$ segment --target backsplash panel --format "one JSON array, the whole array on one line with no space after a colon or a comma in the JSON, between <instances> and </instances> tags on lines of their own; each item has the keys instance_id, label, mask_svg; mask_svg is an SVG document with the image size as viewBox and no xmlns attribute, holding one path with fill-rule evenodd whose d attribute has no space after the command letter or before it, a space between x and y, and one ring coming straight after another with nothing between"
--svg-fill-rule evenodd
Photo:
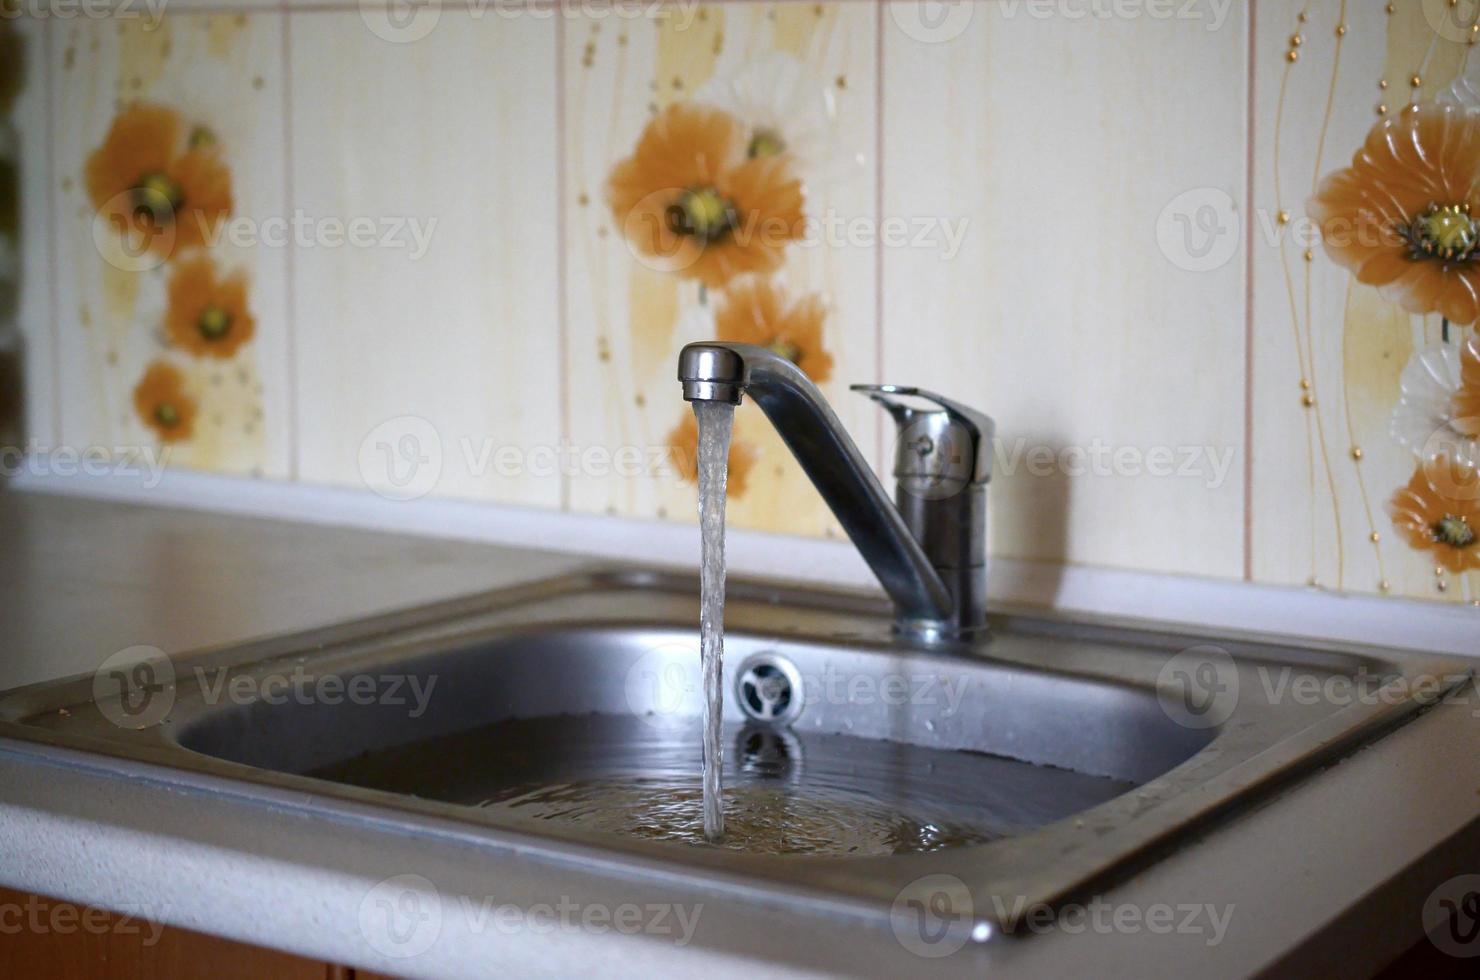
<instances>
[{"instance_id":1,"label":"backsplash panel","mask_svg":"<svg viewBox=\"0 0 1480 980\"><path fill-rule=\"evenodd\" d=\"M895 4L885 20L884 211L923 224L965 222L960 253L922 247L889 250L884 263L884 360L892 376L951 394L992 414L998 422L999 449L992 491L994 553L1015 557L1233 577L1242 573L1244 489L1244 286L1242 249L1232 227L1203 247L1200 230L1177 222L1211 203L1244 211L1244 101L1242 85L1173 95L1154 78L1240 78L1249 43L1241 10L1221 22L1203 18L1081 20L1031 17L1016 9L986 3L953 37L949 21L932 28L930 5Z\"/></svg>"},{"instance_id":2,"label":"backsplash panel","mask_svg":"<svg viewBox=\"0 0 1480 980\"><path fill-rule=\"evenodd\" d=\"M287 211L283 183L281 17L242 14L188 14L149 19L80 19L49 24L55 173L52 197L55 219L61 441L75 447L158 446L174 465L283 479L289 474L288 335L285 251L261 247L244 233ZM182 186L209 206L183 211L179 223L131 227L130 218L142 206L130 189L141 169L158 174L170 191L160 191L159 208ZM192 328L213 303L234 321L216 344L194 345L202 335Z\"/></svg>"},{"instance_id":3,"label":"backsplash panel","mask_svg":"<svg viewBox=\"0 0 1480 980\"><path fill-rule=\"evenodd\" d=\"M292 76L290 181L294 211L315 223L321 240L293 247L299 476L309 482L371 487L391 496L429 494L552 507L561 506L560 473L504 461L510 446L526 459L536 447L556 447L560 440L560 410L555 109L555 22L551 19L474 17L449 8L426 35L408 43L391 42L370 31L357 12L294 13L289 20ZM364 224L363 247L323 240L330 220ZM437 480L424 483L429 465L413 475L412 457L436 464Z\"/></svg>"},{"instance_id":4,"label":"backsplash panel","mask_svg":"<svg viewBox=\"0 0 1480 980\"><path fill-rule=\"evenodd\" d=\"M1452 325L1446 346L1440 312L1414 314L1337 262L1323 243L1311 202L1324 182L1348 168L1376 126L1387 125L1396 140L1410 140L1407 121L1418 105L1431 103L1462 76L1480 81L1480 60L1469 43L1480 3L1410 3L1392 4L1259 4L1255 71L1253 251L1254 297L1252 574L1257 581L1458 600L1480 596L1478 573L1454 574L1430 547L1415 548L1389 515L1393 498L1411 482L1423 444L1440 423L1417 435L1395 436L1395 416L1402 417L1404 373L1422 372L1421 356L1458 362L1461 345L1475 333L1469 324ZM1480 489L1460 477L1455 494L1457 508L1472 507ZM1398 258L1401 270L1414 271L1414 263ZM1406 164L1398 170L1415 175L1420 168Z\"/></svg>"},{"instance_id":5,"label":"backsplash panel","mask_svg":"<svg viewBox=\"0 0 1480 980\"><path fill-rule=\"evenodd\" d=\"M635 450L646 463L641 474L578 467L571 479L571 504L576 510L693 520L698 509L691 475L696 433L673 377L681 344L720 336L727 321L756 320L757 290L776 302L775 316L794 324L818 310L822 327L800 339L824 370L812 370L853 435L872 457L876 449L877 409L846 391L847 382L873 380L876 374L876 251L827 232L827 223L870 223L875 208L876 12L868 3L730 3L671 8L632 22L576 16L565 21L564 81L567 151L567 301L570 348L569 414L573 446ZM749 274L720 270L701 280L702 263L644 253L612 206L609 185L622 162L649 152L673 129L680 142L716 109L735 124L737 158L725 167L765 166L764 140L783 145L797 158L793 177L776 172L762 190L762 201L783 198L788 180L804 180L806 229L781 235L774 266ZM729 514L740 526L808 534L837 533L832 517L758 408L746 403L737 413ZM639 159L631 174L636 184L667 200L673 179ZM679 151L683 167L725 151L700 141ZM777 323L766 322L749 337L731 331L728 338L775 342ZM788 220L782 210L759 210L761 222Z\"/></svg>"},{"instance_id":6,"label":"backsplash panel","mask_svg":"<svg viewBox=\"0 0 1480 980\"><path fill-rule=\"evenodd\" d=\"M78 447L168 443L176 466L364 489L398 501L430 496L692 522L692 430L672 372L681 344L718 335L767 343L799 359L881 472L893 460L893 425L847 384L880 380L935 388L989 411L1000 422L992 549L999 556L1452 601L1480 599L1480 548L1460 544L1476 505L1461 470L1438 500L1415 477L1414 427L1466 404L1463 347L1476 333L1454 306L1446 348L1440 298L1467 283L1468 267L1386 254L1354 273L1352 253L1312 230L1333 208L1308 205L1324 181L1349 167L1376 124L1408 127L1406 105L1430 103L1463 78L1480 92L1479 0L1263 0L1113 7L1107 16L1072 16L1077 5L717 0L706 4L431 6L407 22L353 2L242 8L195 0L162 20L22 21L16 28L43 57L17 102L25 187L23 307L31 434ZM146 175L124 135L151 130L140 119L172 119L176 134L151 174L229 173L230 206L212 219L239 233L152 264L119 251L132 212L98 223L100 173L126 191ZM839 533L829 513L753 404L739 411L731 519L739 526L815 536ZM1404 215L1411 239L1469 248L1464 218L1425 213ZM1436 277L1419 296L1376 283L1380 265ZM744 238L732 223L755 211L779 221L779 235ZM282 244L266 241L273 218L307 230ZM740 208L689 193L714 181ZM164 423L184 406L192 417L188 438ZM1391 179L1422 177L1420 162L1404 159ZM1464 436L1456 416L1435 427Z\"/></svg>"}]
</instances>

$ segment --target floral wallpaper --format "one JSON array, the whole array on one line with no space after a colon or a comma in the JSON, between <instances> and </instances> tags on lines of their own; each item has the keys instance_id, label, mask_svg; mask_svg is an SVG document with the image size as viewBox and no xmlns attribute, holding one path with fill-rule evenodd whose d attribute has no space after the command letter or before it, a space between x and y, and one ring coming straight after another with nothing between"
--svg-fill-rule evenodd
<instances>
[{"instance_id":1,"label":"floral wallpaper","mask_svg":"<svg viewBox=\"0 0 1480 980\"><path fill-rule=\"evenodd\" d=\"M1272 111L1256 136L1256 162L1271 178L1257 204L1273 211L1279 229L1309 223L1310 241L1279 235L1277 276L1253 284L1287 302L1257 307L1255 343L1290 357L1299 379L1298 398L1280 398L1255 427L1255 442L1273 427L1304 436L1281 455L1287 478L1263 483L1287 499L1272 505L1268 528L1306 545L1284 545L1282 567L1274 567L1272 548L1255 576L1349 590L1474 601L1480 598L1480 335L1480 228L1472 214L1480 197L1480 57L1472 57L1480 31L1480 4L1265 4L1266 36L1280 32L1255 83L1265 85ZM1298 170L1309 169L1310 191L1300 200Z\"/></svg>"},{"instance_id":2,"label":"floral wallpaper","mask_svg":"<svg viewBox=\"0 0 1480 980\"><path fill-rule=\"evenodd\" d=\"M635 8L620 15L533 7L494 19L448 8L410 33L349 8L244 10L206 0L157 19L5 20L31 40L41 120L19 140L21 200L47 215L25 309L45 311L24 399L43 440L74 446L148 446L185 468L381 491L365 461L440 465L407 493L661 520L693 520L696 428L672 378L678 348L711 337L770 346L814 379L881 472L892 458L892 427L848 382L937 386L996 415L1003 439L994 491L994 553L1053 566L1082 563L1448 602L1480 602L1480 0L1254 0L1217 19L1036 17L984 0L962 17L932 20L914 3L717 2ZM749 403L738 412L731 458L731 521L762 531L835 536L840 531L766 419ZM1099 445L1144 456L1195 449L1220 462L1194 481L1145 473L1033 474L1033 454ZM960 232L949 252L867 235L892 220ZM1177 263L1159 232L1230 237L1222 260ZM361 220L378 229L370 246L326 244L322 229ZM1207 75L1197 86L1146 85L1146 65ZM298 222L318 236L274 245L264 233L274 221ZM631 450L636 470L597 464ZM542 469L528 462L542 450L564 462ZM1206 225L1204 201L1227 202Z\"/></svg>"},{"instance_id":3,"label":"floral wallpaper","mask_svg":"<svg viewBox=\"0 0 1480 980\"><path fill-rule=\"evenodd\" d=\"M287 476L285 418L275 394L286 381L278 351L285 328L279 305L285 253L244 243L242 235L259 227L265 214L280 213L273 191L281 186L280 102L275 20L233 13L193 14L148 18L87 19L47 22L48 91L55 127L53 197L58 370L64 390L56 437L65 444L108 449L143 447L170 465L250 476ZM271 314L268 347L261 327L264 312Z\"/></svg>"},{"instance_id":4,"label":"floral wallpaper","mask_svg":"<svg viewBox=\"0 0 1480 980\"><path fill-rule=\"evenodd\" d=\"M1480 566L1480 483L1476 477L1476 441L1480 434L1480 339L1469 329L1480 317L1480 276L1471 264L1480 239L1469 201L1480 189L1480 113L1444 103L1412 104L1376 125L1350 168L1329 174L1308 206L1319 225L1330 258L1411 314L1441 316L1440 342L1415 353L1403 374L1402 394L1393 414L1392 437L1414 452L1417 462L1412 481L1394 495L1388 508L1395 527L1413 549L1431 552L1439 566L1457 575Z\"/></svg>"},{"instance_id":5,"label":"floral wallpaper","mask_svg":"<svg viewBox=\"0 0 1480 980\"><path fill-rule=\"evenodd\" d=\"M819 235L820 222L832 214L867 214L873 211L876 11L857 4L713 4L692 8L687 21L674 14L618 26L577 22L567 31L569 192L575 203L569 252L574 378L601 391L601 420L572 419L577 441L665 446L669 465L615 480L581 478L572 485L570 505L579 510L693 519L696 435L688 405L667 396L678 349L688 341L717 338L763 344L789 356L829 393L858 437L873 447L878 421L839 386L841 357L853 379L876 372L872 339L875 256ZM731 452L730 515L740 523L781 531L836 535L834 522L758 407L741 405Z\"/></svg>"},{"instance_id":6,"label":"floral wallpaper","mask_svg":"<svg viewBox=\"0 0 1480 980\"><path fill-rule=\"evenodd\" d=\"M232 212L231 177L215 134L209 127L197 123L186 133L178 114L166 107L135 102L116 115L102 144L86 159L85 187L100 221L117 232L120 256L104 258L121 263L131 258L147 269L157 260L171 263L163 322L145 324L158 339L162 355L149 363L133 391L133 404L140 420L164 443L188 442L196 437L201 397L191 392L185 375L175 362L181 359L230 359L251 337L254 323L247 308L245 279L239 272L220 282L208 247Z\"/></svg>"}]
</instances>

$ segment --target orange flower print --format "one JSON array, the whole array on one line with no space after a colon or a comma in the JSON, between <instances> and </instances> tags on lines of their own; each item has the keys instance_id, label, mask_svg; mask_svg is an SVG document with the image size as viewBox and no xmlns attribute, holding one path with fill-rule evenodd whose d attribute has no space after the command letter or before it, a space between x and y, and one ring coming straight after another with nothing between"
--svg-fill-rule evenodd
<instances>
[{"instance_id":1,"label":"orange flower print","mask_svg":"<svg viewBox=\"0 0 1480 980\"><path fill-rule=\"evenodd\" d=\"M196 401L184 391L184 377L178 369L163 360L151 363L132 394L135 408L143 422L154 429L161 441L169 443L185 440L191 437L197 409Z\"/></svg>"},{"instance_id":2,"label":"orange flower print","mask_svg":"<svg viewBox=\"0 0 1480 980\"><path fill-rule=\"evenodd\" d=\"M1306 207L1319 224L1326 249L1335 261L1351 270L1358 281L1379 287L1384 295L1414 314L1437 312L1454 323L1468 324L1480 319L1480 227L1471 210L1480 203L1480 113L1451 105L1428 104L1381 121L1373 129L1349 168L1329 175Z\"/></svg>"},{"instance_id":3,"label":"orange flower print","mask_svg":"<svg viewBox=\"0 0 1480 980\"><path fill-rule=\"evenodd\" d=\"M1480 333L1472 333L1461 354L1461 385L1453 397L1453 420L1451 424L1456 430L1472 439L1480 438Z\"/></svg>"},{"instance_id":4,"label":"orange flower print","mask_svg":"<svg viewBox=\"0 0 1480 980\"><path fill-rule=\"evenodd\" d=\"M823 347L823 327L828 313L820 296L810 294L791 302L782 288L765 279L748 275L730 285L724 293L715 313L718 340L759 345L791 360L813 381L820 384L828 380L832 374L833 358Z\"/></svg>"},{"instance_id":5,"label":"orange flower print","mask_svg":"<svg viewBox=\"0 0 1480 980\"><path fill-rule=\"evenodd\" d=\"M667 440L669 458L684 483L698 484L698 436L697 421L691 412L686 412L681 422L670 433ZM754 448L737 439L732 439L728 460L727 494L733 498L743 495L747 487L748 478L758 455Z\"/></svg>"},{"instance_id":6,"label":"orange flower print","mask_svg":"<svg viewBox=\"0 0 1480 980\"><path fill-rule=\"evenodd\" d=\"M246 283L240 272L219 280L214 263L206 254L181 261L169 282L169 302L165 328L172 344L196 356L228 358L254 335L255 321L247 308Z\"/></svg>"},{"instance_id":7,"label":"orange flower print","mask_svg":"<svg viewBox=\"0 0 1480 980\"><path fill-rule=\"evenodd\" d=\"M616 222L637 257L647 265L719 288L741 273L774 271L782 262L785 245L801 237L804 227L802 182L791 174L787 156L747 157L744 126L722 110L679 103L670 106L645 127L633 155L617 163L609 176L606 192Z\"/></svg>"},{"instance_id":8,"label":"orange flower print","mask_svg":"<svg viewBox=\"0 0 1480 980\"><path fill-rule=\"evenodd\" d=\"M86 161L85 181L92 204L107 221L155 253L169 257L183 249L204 244L233 209L230 173L221 160L213 133L199 126L185 140L178 114L167 108L141 103L123 111L115 119L103 143Z\"/></svg>"},{"instance_id":9,"label":"orange flower print","mask_svg":"<svg viewBox=\"0 0 1480 980\"><path fill-rule=\"evenodd\" d=\"M1418 466L1408 486L1395 494L1388 507L1395 527L1414 549L1431 552L1439 565L1458 575L1470 569L1480 569L1480 470L1442 455Z\"/></svg>"}]
</instances>

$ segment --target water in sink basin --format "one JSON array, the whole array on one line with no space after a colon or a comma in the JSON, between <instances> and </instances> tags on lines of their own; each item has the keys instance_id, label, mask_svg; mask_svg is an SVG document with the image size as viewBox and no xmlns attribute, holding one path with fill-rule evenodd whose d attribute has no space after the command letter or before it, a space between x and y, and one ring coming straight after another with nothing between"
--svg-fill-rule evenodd
<instances>
[{"instance_id":1,"label":"water in sink basin","mask_svg":"<svg viewBox=\"0 0 1480 980\"><path fill-rule=\"evenodd\" d=\"M1024 763L996 756L848 736L729 725L724 732L725 761L730 777L724 791L725 835L719 846L754 854L873 856L929 851L988 842L1053 822L1127 792L1135 784ZM369 754L310 773L337 782L487 808L517 821L558 822L594 832L703 846L702 787L695 777L701 756L702 731L693 717L661 718L594 714L503 721L477 729Z\"/></svg>"}]
</instances>

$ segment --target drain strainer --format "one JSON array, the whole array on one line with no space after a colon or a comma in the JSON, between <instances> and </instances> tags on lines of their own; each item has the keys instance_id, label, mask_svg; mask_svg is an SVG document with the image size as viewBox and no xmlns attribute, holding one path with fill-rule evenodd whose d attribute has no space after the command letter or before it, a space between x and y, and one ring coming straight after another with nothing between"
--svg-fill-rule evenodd
<instances>
[{"instance_id":1,"label":"drain strainer","mask_svg":"<svg viewBox=\"0 0 1480 980\"><path fill-rule=\"evenodd\" d=\"M803 685L800 673L790 661L776 654L762 653L747 658L741 665L737 675L736 688L737 699L745 715L752 720L766 724L784 726L792 724L803 710Z\"/></svg>"}]
</instances>

